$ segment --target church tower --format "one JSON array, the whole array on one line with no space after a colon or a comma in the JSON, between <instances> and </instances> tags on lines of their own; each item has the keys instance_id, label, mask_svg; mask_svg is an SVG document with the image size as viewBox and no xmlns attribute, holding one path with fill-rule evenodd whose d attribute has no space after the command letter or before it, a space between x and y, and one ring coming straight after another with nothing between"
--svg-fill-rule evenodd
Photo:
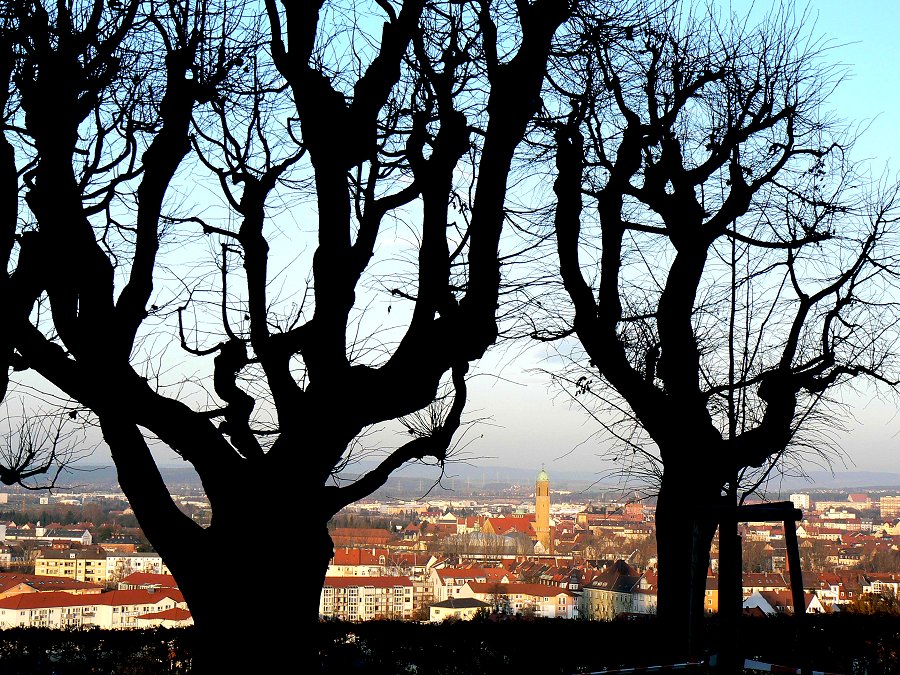
<instances>
[{"instance_id":1,"label":"church tower","mask_svg":"<svg viewBox=\"0 0 900 675\"><path fill-rule=\"evenodd\" d=\"M536 502L535 507L535 529L538 540L546 553L550 553L550 529L549 514L550 510L549 477L543 467L537 477L535 491Z\"/></svg>"}]
</instances>

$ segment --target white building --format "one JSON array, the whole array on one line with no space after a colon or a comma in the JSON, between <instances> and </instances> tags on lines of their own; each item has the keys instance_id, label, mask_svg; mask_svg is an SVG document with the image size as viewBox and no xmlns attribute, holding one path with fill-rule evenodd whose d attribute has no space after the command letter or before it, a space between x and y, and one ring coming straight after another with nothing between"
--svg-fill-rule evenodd
<instances>
[{"instance_id":1,"label":"white building","mask_svg":"<svg viewBox=\"0 0 900 675\"><path fill-rule=\"evenodd\" d=\"M475 582L469 581L456 598L475 598L491 604L492 606L501 605L511 614L531 614L536 617L572 619L578 617L578 594L574 591L556 586L540 584L518 583Z\"/></svg>"},{"instance_id":2,"label":"white building","mask_svg":"<svg viewBox=\"0 0 900 675\"><path fill-rule=\"evenodd\" d=\"M490 603L479 600L475 598L451 598L442 602L432 604L429 609L429 622L441 622L449 619L466 620L472 619L479 611L484 610L490 611L492 607Z\"/></svg>"},{"instance_id":3,"label":"white building","mask_svg":"<svg viewBox=\"0 0 900 675\"><path fill-rule=\"evenodd\" d=\"M756 590L748 598L743 601L742 608L747 609L758 608L766 614L793 614L794 610L791 590L767 591ZM806 605L805 612L814 614L824 612L824 607L816 594L804 592L804 601Z\"/></svg>"},{"instance_id":4,"label":"white building","mask_svg":"<svg viewBox=\"0 0 900 675\"><path fill-rule=\"evenodd\" d=\"M145 573L171 575L170 571L158 553L146 552L133 552L129 553L115 552L107 552L106 561L107 565L106 572L107 581L118 581L135 572Z\"/></svg>"},{"instance_id":5,"label":"white building","mask_svg":"<svg viewBox=\"0 0 900 675\"><path fill-rule=\"evenodd\" d=\"M790 501L793 503L794 507L800 509L805 512L810 509L810 495L802 493L795 494L790 494Z\"/></svg>"},{"instance_id":6,"label":"white building","mask_svg":"<svg viewBox=\"0 0 900 675\"><path fill-rule=\"evenodd\" d=\"M376 577L326 577L320 597L319 615L323 618L333 618L350 621L380 619L411 619L414 610L412 581L407 577L380 576Z\"/></svg>"},{"instance_id":7,"label":"white building","mask_svg":"<svg viewBox=\"0 0 900 675\"><path fill-rule=\"evenodd\" d=\"M59 629L81 627L96 627L104 629L138 628L140 618L174 609L188 610L181 593L173 590L156 591L138 590L123 591L111 591L106 593L77 595L64 592L43 592L19 594L0 599L0 629L19 627L42 627ZM183 622L179 625L189 625L190 615L180 614Z\"/></svg>"}]
</instances>

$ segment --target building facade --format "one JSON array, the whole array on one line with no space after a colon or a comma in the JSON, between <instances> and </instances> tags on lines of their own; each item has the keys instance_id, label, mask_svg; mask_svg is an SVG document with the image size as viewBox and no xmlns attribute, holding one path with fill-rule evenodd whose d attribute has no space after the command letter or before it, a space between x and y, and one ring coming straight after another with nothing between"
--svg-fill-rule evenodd
<instances>
[{"instance_id":1,"label":"building facade","mask_svg":"<svg viewBox=\"0 0 900 675\"><path fill-rule=\"evenodd\" d=\"M35 574L45 576L57 576L84 582L101 584L107 582L107 567L106 552L98 548L78 550L65 550L43 549L35 560Z\"/></svg>"},{"instance_id":2,"label":"building facade","mask_svg":"<svg viewBox=\"0 0 900 675\"><path fill-rule=\"evenodd\" d=\"M319 617L353 621L380 619L411 619L414 611L413 596L413 584L408 577L381 576L368 578L360 577L326 577L320 597Z\"/></svg>"},{"instance_id":3,"label":"building facade","mask_svg":"<svg viewBox=\"0 0 900 675\"><path fill-rule=\"evenodd\" d=\"M78 595L62 592L47 592L16 595L0 599L0 629L19 627L68 628L81 628L122 629L139 627L139 618L176 608L188 610L183 598L178 591L129 590L86 595ZM183 625L189 625L190 615L182 615Z\"/></svg>"}]
</instances>

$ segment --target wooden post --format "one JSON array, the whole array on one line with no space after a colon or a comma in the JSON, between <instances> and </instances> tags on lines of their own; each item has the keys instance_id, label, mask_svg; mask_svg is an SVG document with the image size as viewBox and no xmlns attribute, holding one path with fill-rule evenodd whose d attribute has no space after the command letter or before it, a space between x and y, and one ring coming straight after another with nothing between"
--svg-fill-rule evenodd
<instances>
[{"instance_id":1,"label":"wooden post","mask_svg":"<svg viewBox=\"0 0 900 675\"><path fill-rule=\"evenodd\" d=\"M717 667L720 672L734 672L736 659L741 656L738 644L738 627L742 611L741 592L742 567L740 538L737 534L736 527L738 522L753 522L780 521L784 523L790 582L798 628L798 637L804 623L805 603L795 523L802 519L802 512L790 502L775 502L771 503L725 507L718 510L720 553L719 601L720 623L720 662Z\"/></svg>"}]
</instances>

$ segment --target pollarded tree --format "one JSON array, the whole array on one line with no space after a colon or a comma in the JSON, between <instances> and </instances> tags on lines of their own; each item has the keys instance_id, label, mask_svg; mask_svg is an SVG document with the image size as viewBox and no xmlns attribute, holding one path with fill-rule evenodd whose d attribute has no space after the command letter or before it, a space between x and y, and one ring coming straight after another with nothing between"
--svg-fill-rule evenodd
<instances>
[{"instance_id":1,"label":"pollarded tree","mask_svg":"<svg viewBox=\"0 0 900 675\"><path fill-rule=\"evenodd\" d=\"M2 18L3 72L7 82L0 176L4 257L9 274L0 288L6 305L4 393L10 368L62 392L98 424L118 470L119 481L147 536L166 561L189 603L203 646L194 666L220 672L274 672L277 664L316 655L295 650L317 620L321 586L333 550L326 523L340 508L374 491L404 462L428 457L443 463L462 418L468 366L495 341L500 263L498 256L510 164L538 107L551 40L572 9L566 0L443 2L376 0L372 3L182 3L178 0L40 2L21 0L6 4ZM212 509L212 523L204 529L176 508L156 464L151 444L163 443L197 469ZM334 479L367 428L398 419L412 435L372 469L348 484ZM366 312L373 265L394 261L400 282L390 284L396 339L385 338ZM249 585L239 562L247 545L299 541L292 565ZM256 521L246 499L259 490L277 513L301 509L302 531L290 537L281 523ZM287 231L312 234L310 267L297 282L285 282L289 264ZM187 365L169 346L182 349Z\"/></svg>"},{"instance_id":2,"label":"pollarded tree","mask_svg":"<svg viewBox=\"0 0 900 675\"><path fill-rule=\"evenodd\" d=\"M804 32L805 18L783 8L755 29L735 18L671 11L615 41L598 39L588 24L569 45L552 77L562 103L559 115L547 123L555 134L555 235L566 302L542 298L541 308L554 310L548 321L571 316L571 328L535 331L544 340L574 332L581 371L569 376L580 394L607 403L597 414L619 439L621 454L650 460L659 479L656 518L659 561L659 613L678 649L684 649L700 616L711 542L718 520L792 451L826 451L830 392L861 377L893 384L896 377L895 284L896 186L868 182L847 159L849 144L837 124L825 116L826 97L838 78L825 61L822 46Z\"/></svg>"}]
</instances>

